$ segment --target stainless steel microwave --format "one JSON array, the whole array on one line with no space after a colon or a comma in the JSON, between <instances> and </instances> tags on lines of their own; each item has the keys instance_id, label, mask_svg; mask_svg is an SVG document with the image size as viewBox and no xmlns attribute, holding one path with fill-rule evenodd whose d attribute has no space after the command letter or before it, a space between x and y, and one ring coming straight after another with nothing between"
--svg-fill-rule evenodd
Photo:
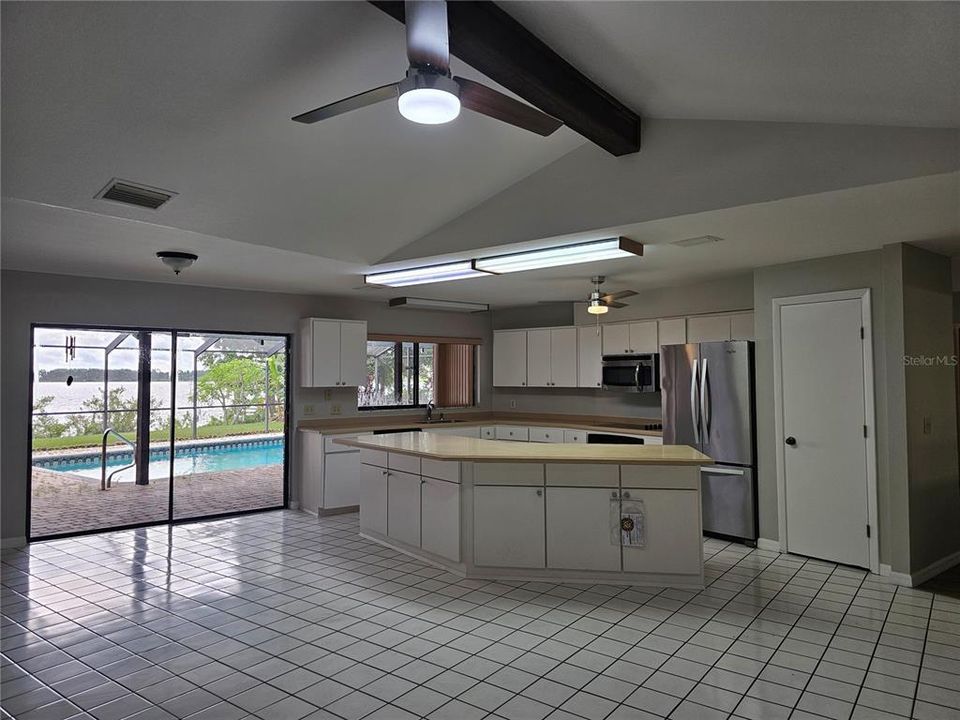
<instances>
[{"instance_id":1,"label":"stainless steel microwave","mask_svg":"<svg viewBox=\"0 0 960 720\"><path fill-rule=\"evenodd\" d=\"M602 384L604 389L634 392L658 392L660 387L659 354L641 354L639 355L609 355L603 356L602 369Z\"/></svg>"}]
</instances>

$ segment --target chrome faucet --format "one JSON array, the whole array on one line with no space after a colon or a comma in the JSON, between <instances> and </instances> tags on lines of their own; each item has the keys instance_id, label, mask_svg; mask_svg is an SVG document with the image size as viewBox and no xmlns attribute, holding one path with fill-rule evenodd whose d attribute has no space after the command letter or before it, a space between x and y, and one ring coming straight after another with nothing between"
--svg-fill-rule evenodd
<instances>
[{"instance_id":1,"label":"chrome faucet","mask_svg":"<svg viewBox=\"0 0 960 720\"><path fill-rule=\"evenodd\" d=\"M431 400L426 407L426 421L431 423L433 414L435 407L434 403Z\"/></svg>"}]
</instances>

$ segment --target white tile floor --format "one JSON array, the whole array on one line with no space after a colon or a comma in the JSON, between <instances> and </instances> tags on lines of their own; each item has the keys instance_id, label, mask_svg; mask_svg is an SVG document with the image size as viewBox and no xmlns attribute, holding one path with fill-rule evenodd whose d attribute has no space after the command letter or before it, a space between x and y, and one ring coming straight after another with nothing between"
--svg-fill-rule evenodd
<instances>
[{"instance_id":1,"label":"white tile floor","mask_svg":"<svg viewBox=\"0 0 960 720\"><path fill-rule=\"evenodd\" d=\"M39 544L3 555L1 716L27 720L159 718L292 720L442 718L465 720L486 717L513 720L779 718L960 718L960 602L945 595L895 587L860 571L715 541L706 542L708 587L705 591L465 581L358 538L355 514L321 519L287 511L167 528L118 532Z\"/></svg>"}]
</instances>

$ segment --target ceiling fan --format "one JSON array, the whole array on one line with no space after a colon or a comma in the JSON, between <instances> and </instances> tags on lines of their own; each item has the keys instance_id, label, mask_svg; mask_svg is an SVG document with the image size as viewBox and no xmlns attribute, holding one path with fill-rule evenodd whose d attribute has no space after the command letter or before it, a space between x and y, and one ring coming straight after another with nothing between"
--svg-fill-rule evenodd
<instances>
[{"instance_id":1,"label":"ceiling fan","mask_svg":"<svg viewBox=\"0 0 960 720\"><path fill-rule=\"evenodd\" d=\"M452 77L449 66L447 6L445 0L408 0L405 4L406 43L409 65L404 80L375 88L294 116L293 121L310 124L383 101L397 99L399 113L411 121L423 124L440 124L452 121L460 114L460 106L543 136L549 136L563 124L559 120L482 84L462 77Z\"/></svg>"},{"instance_id":2,"label":"ceiling fan","mask_svg":"<svg viewBox=\"0 0 960 720\"><path fill-rule=\"evenodd\" d=\"M600 288L601 284L606 280L605 276L596 276L590 279L595 287L586 300L581 299L560 301L540 301L546 303L587 303L587 311L592 314L599 315L608 312L609 308L620 308L627 307L626 303L619 302L620 299L636 295L636 291L630 290L625 290L612 293L603 293Z\"/></svg>"}]
</instances>

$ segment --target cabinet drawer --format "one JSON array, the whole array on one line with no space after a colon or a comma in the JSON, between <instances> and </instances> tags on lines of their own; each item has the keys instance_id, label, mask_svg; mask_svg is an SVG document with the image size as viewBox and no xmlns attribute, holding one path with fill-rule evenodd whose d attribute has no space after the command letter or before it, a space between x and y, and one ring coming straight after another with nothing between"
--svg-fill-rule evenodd
<instances>
[{"instance_id":1,"label":"cabinet drawer","mask_svg":"<svg viewBox=\"0 0 960 720\"><path fill-rule=\"evenodd\" d=\"M527 427L515 426L497 426L495 432L496 439L500 440L529 441L529 430Z\"/></svg>"},{"instance_id":2,"label":"cabinet drawer","mask_svg":"<svg viewBox=\"0 0 960 720\"><path fill-rule=\"evenodd\" d=\"M420 457L412 455L390 452L388 455L388 468L392 470L397 470L419 475L421 471Z\"/></svg>"},{"instance_id":3,"label":"cabinet drawer","mask_svg":"<svg viewBox=\"0 0 960 720\"><path fill-rule=\"evenodd\" d=\"M360 449L360 461L364 464L383 468L387 468L387 453L384 451L368 449Z\"/></svg>"},{"instance_id":4,"label":"cabinet drawer","mask_svg":"<svg viewBox=\"0 0 960 720\"><path fill-rule=\"evenodd\" d=\"M528 429L529 442L554 443L563 442L563 430L559 428L543 427L532 427Z\"/></svg>"},{"instance_id":5,"label":"cabinet drawer","mask_svg":"<svg viewBox=\"0 0 960 720\"><path fill-rule=\"evenodd\" d=\"M460 463L456 461L442 461L429 458L421 458L421 474L424 476L444 480L455 483L460 483Z\"/></svg>"},{"instance_id":6,"label":"cabinet drawer","mask_svg":"<svg viewBox=\"0 0 960 720\"><path fill-rule=\"evenodd\" d=\"M565 429L563 432L563 441L567 443L586 443L586 432L582 430Z\"/></svg>"},{"instance_id":7,"label":"cabinet drawer","mask_svg":"<svg viewBox=\"0 0 960 720\"><path fill-rule=\"evenodd\" d=\"M484 463L476 462L474 466L474 485L544 485L544 465L536 463Z\"/></svg>"},{"instance_id":8,"label":"cabinet drawer","mask_svg":"<svg viewBox=\"0 0 960 720\"><path fill-rule=\"evenodd\" d=\"M485 426L480 428L480 435L481 439L491 439L491 440L496 438L496 428L493 426Z\"/></svg>"},{"instance_id":9,"label":"cabinet drawer","mask_svg":"<svg viewBox=\"0 0 960 720\"><path fill-rule=\"evenodd\" d=\"M621 465L621 484L623 488L665 488L698 489L700 480L699 466L682 466L672 467L637 465Z\"/></svg>"},{"instance_id":10,"label":"cabinet drawer","mask_svg":"<svg viewBox=\"0 0 960 720\"><path fill-rule=\"evenodd\" d=\"M547 485L561 486L619 488L620 466L613 464L592 464L558 463L545 465L545 477Z\"/></svg>"}]
</instances>

